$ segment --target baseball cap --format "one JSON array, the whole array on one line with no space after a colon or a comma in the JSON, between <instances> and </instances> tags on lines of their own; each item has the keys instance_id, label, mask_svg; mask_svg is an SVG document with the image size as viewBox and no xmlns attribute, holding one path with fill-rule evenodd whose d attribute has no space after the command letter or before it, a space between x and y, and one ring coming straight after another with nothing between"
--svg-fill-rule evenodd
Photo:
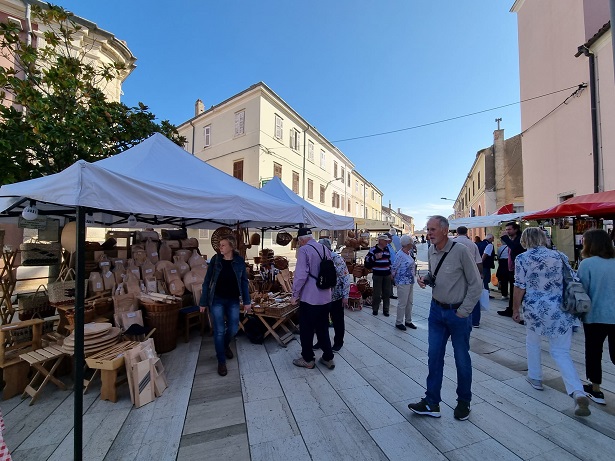
<instances>
[{"instance_id":1,"label":"baseball cap","mask_svg":"<svg viewBox=\"0 0 615 461\"><path fill-rule=\"evenodd\" d=\"M298 230L298 237L304 236L307 235L312 235L312 231L308 228L303 227Z\"/></svg>"},{"instance_id":2,"label":"baseball cap","mask_svg":"<svg viewBox=\"0 0 615 461\"><path fill-rule=\"evenodd\" d=\"M402 247L403 246L405 246L411 243L412 243L412 239L409 234L408 236L406 233L406 235L402 235L400 239Z\"/></svg>"},{"instance_id":3,"label":"baseball cap","mask_svg":"<svg viewBox=\"0 0 615 461\"><path fill-rule=\"evenodd\" d=\"M391 238L386 234L381 234L379 235L378 236L378 240L382 240L391 241Z\"/></svg>"}]
</instances>

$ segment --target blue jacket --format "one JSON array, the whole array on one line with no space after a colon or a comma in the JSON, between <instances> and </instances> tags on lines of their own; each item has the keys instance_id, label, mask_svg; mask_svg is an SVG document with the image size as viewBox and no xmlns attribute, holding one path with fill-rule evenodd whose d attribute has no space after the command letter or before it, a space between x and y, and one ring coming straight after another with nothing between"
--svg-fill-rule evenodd
<instances>
[{"instance_id":1,"label":"blue jacket","mask_svg":"<svg viewBox=\"0 0 615 461\"><path fill-rule=\"evenodd\" d=\"M222 269L222 255L216 254L211 259L202 287L202 292L199 304L201 306L211 306L213 301L217 281ZM236 277L243 306L251 303L246 266L243 258L237 254L235 254L232 262L232 266Z\"/></svg>"}]
</instances>

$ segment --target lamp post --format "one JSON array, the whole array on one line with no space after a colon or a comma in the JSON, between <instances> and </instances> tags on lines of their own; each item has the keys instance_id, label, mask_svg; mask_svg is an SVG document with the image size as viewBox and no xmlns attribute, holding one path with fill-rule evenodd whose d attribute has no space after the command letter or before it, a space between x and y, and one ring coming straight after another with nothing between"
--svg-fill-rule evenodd
<instances>
[{"instance_id":1,"label":"lamp post","mask_svg":"<svg viewBox=\"0 0 615 461\"><path fill-rule=\"evenodd\" d=\"M456 202L456 200L444 197L442 197L439 199L449 201ZM452 208L453 208L455 217L456 217L456 211L453 205Z\"/></svg>"},{"instance_id":2,"label":"lamp post","mask_svg":"<svg viewBox=\"0 0 615 461\"><path fill-rule=\"evenodd\" d=\"M339 178L335 178L327 182L325 186L325 192L330 184L335 181L345 179L342 177L337 177ZM332 208L335 208L333 205Z\"/></svg>"}]
</instances>

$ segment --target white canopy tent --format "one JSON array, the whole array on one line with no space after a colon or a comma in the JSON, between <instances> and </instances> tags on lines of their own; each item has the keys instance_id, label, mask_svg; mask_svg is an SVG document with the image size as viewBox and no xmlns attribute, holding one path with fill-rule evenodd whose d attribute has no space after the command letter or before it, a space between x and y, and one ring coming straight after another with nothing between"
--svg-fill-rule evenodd
<instances>
[{"instance_id":1,"label":"white canopy tent","mask_svg":"<svg viewBox=\"0 0 615 461\"><path fill-rule=\"evenodd\" d=\"M305 220L303 224L312 228L333 230L350 229L354 229L354 218L348 217L328 212L319 208L300 197L285 185L282 182L276 175L269 181L262 187L262 191L289 204L299 204L303 209Z\"/></svg>"},{"instance_id":2,"label":"white canopy tent","mask_svg":"<svg viewBox=\"0 0 615 461\"><path fill-rule=\"evenodd\" d=\"M522 212L518 213L513 213L497 215L497 214L485 216L479 216L459 218L449 221L449 229L452 230L458 228L456 227L464 226L468 228L476 228L496 226L500 225L500 223L505 222L514 221L522 219L526 215L531 213L529 212Z\"/></svg>"}]
</instances>

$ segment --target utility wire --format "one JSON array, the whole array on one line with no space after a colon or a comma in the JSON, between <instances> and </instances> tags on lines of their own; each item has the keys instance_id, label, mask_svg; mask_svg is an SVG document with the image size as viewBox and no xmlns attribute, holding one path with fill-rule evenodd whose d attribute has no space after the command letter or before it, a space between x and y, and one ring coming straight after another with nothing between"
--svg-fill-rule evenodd
<instances>
[{"instance_id":1,"label":"utility wire","mask_svg":"<svg viewBox=\"0 0 615 461\"><path fill-rule=\"evenodd\" d=\"M472 116L491 111L519 104L565 91L576 88L578 92L583 84L570 87L533 97L517 102L507 104L462 115L436 121L413 126L390 131L370 134L361 136L331 141L333 143L337 143L374 137L386 135L425 127L455 120Z\"/></svg>"}]
</instances>

